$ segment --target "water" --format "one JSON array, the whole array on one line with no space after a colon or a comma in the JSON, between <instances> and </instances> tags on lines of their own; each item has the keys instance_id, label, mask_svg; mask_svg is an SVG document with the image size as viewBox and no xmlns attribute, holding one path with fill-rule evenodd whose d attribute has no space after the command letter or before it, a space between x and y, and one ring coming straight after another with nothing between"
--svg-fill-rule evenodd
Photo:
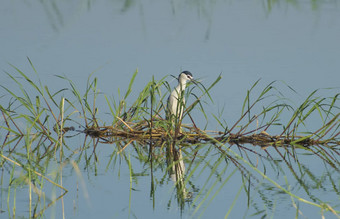
<instances>
[{"instance_id":1,"label":"water","mask_svg":"<svg viewBox=\"0 0 340 219\"><path fill-rule=\"evenodd\" d=\"M26 58L31 58L42 82L55 91L68 86L66 82L53 75L65 75L76 83L80 90L84 90L88 76L93 72L98 79L98 87L102 93L116 97L119 89L124 93L135 70L139 72L129 101L133 102L134 98L153 76L157 79L169 74L177 75L181 70L190 70L196 78L201 79L203 84L210 84L222 72L223 79L210 91L215 103L206 105L207 111L215 114L225 105L222 117L231 124L238 119L246 92L255 81L262 77L261 87L274 80L283 81L298 91L298 95L288 91L288 96L297 104L316 88L339 87L340 51L340 15L337 1L299 2L295 4L283 1L274 4L270 11L267 1L244 1L176 2L133 1L124 3L110 1L94 2L73 1L69 2L39 2L9 1L2 4L0 11L0 64L3 71L14 72L8 63L15 65L28 75L36 78ZM162 184L157 184L154 208L150 194L150 184L149 167L132 157L134 171L146 174L135 179L130 199L129 169L125 157L108 166L109 155L115 152L116 145L99 144L96 149L98 163L91 157L89 166L82 159L80 166L82 177L77 175L70 163L64 168L63 184L69 191L64 198L66 218L115 217L135 217L171 218L180 216L172 181L166 178ZM207 207L201 217L224 217L243 182L238 171L218 193L209 205L205 202L202 208ZM277 190L269 191L265 185L253 190L265 190L263 195L253 195L259 209L264 209L276 218L294 217L295 213L289 196L277 195ZM325 181L325 188L312 188L313 194L325 201L337 200L339 196L333 196L330 181ZM230 216L234 218L242 217L247 206L247 198L244 192L238 198ZM299 159L308 166L319 179L323 179L326 169L321 165L316 165L311 155ZM17 215L27 215L27 190L17 191ZM211 170L206 167L200 175L198 170L191 181L200 192ZM105 100L101 95L98 104L101 118L111 122ZM300 207L304 215L311 218L319 214L319 209L300 203ZM61 203L57 202L55 206L46 211L45 216L61 218ZM72 149L81 147L84 138L79 136L66 141ZM1 85L13 84L5 74L0 73ZM222 182L236 168L231 164L222 176ZM1 209L6 211L3 215L7 217L6 194L2 196ZM184 218L192 216L193 208L186 207L182 214ZM158 169L155 173L157 180L163 179L164 169ZM295 186L295 192L310 201L309 196ZM55 192L47 185L45 194L51 198ZM195 112L197 123L204 125L201 114ZM213 164L219 156L210 154L208 158ZM135 156L134 150L128 148L125 156ZM333 90L325 90L324 96L334 96ZM308 126L312 131L320 126L315 122ZM208 128L219 129L212 119ZM251 206L246 217L257 211ZM288 170L284 170L290 180L295 181ZM267 170L269 175L275 179L276 172ZM89 157L93 150L90 146L86 151ZM213 181L201 193L207 193ZM285 185L284 179L278 178L281 186ZM338 180L339 174L335 171L333 179ZM203 158L200 170L205 166ZM176 81L172 81L170 85L175 86ZM87 190L89 197L83 197ZM269 208L275 206L272 214Z\"/></svg>"}]
</instances>

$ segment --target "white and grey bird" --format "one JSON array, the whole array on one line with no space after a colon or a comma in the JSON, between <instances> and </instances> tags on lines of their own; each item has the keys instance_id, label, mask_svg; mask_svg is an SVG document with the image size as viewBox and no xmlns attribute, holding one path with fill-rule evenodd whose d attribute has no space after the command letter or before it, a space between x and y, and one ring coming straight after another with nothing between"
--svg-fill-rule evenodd
<instances>
[{"instance_id":1,"label":"white and grey bird","mask_svg":"<svg viewBox=\"0 0 340 219\"><path fill-rule=\"evenodd\" d=\"M182 119L184 108L185 103L184 92L185 89L188 81L193 80L193 78L192 74L188 71L182 71L178 77L178 84L174 90L171 93L168 98L167 105L167 118L172 117L178 119L177 121L179 121Z\"/></svg>"}]
</instances>

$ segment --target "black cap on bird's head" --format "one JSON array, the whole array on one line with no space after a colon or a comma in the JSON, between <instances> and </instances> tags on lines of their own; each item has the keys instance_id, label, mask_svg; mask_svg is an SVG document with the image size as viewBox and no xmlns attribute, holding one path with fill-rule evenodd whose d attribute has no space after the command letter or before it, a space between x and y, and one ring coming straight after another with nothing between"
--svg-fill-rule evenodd
<instances>
[{"instance_id":1,"label":"black cap on bird's head","mask_svg":"<svg viewBox=\"0 0 340 219\"><path fill-rule=\"evenodd\" d=\"M187 71L185 71L181 72L187 75L191 75L189 76L193 77L191 72Z\"/></svg>"},{"instance_id":2,"label":"black cap on bird's head","mask_svg":"<svg viewBox=\"0 0 340 219\"><path fill-rule=\"evenodd\" d=\"M189 80L192 80L193 78L193 76L191 72L187 71L185 71L181 72L181 74L179 75L179 79L181 75L184 74L186 75Z\"/></svg>"}]
</instances>

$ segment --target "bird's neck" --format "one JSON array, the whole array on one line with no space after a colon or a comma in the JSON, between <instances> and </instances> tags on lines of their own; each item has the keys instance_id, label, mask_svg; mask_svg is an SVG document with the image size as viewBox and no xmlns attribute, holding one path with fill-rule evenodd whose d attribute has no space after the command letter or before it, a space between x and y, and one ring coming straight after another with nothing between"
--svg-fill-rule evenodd
<instances>
[{"instance_id":1,"label":"bird's neck","mask_svg":"<svg viewBox=\"0 0 340 219\"><path fill-rule=\"evenodd\" d=\"M180 92L184 91L186 87L186 83L179 83L176 88L177 91Z\"/></svg>"}]
</instances>

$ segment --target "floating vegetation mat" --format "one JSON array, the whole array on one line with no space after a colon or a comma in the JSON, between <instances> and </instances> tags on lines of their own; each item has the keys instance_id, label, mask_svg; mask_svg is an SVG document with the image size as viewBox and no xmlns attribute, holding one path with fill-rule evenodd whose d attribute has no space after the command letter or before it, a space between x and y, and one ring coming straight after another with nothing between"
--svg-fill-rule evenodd
<instances>
[{"instance_id":1,"label":"floating vegetation mat","mask_svg":"<svg viewBox=\"0 0 340 219\"><path fill-rule=\"evenodd\" d=\"M293 136L277 135L273 136L268 134L265 130L258 133L234 134L229 134L219 131L202 130L196 127L182 126L186 129L177 134L176 139L188 143L214 143L216 140L222 143L237 144L250 144L254 146L261 146L263 150L270 146L280 147L281 146L298 146L307 148L311 146L338 147L340 143L336 138L326 139L314 139L312 135L308 136L299 136L297 135ZM153 129L147 126L143 127L139 126L140 130L136 129L135 124L130 124L129 129L118 128L113 126L93 127L89 127L84 130L84 133L92 137L99 138L104 142L110 143L112 138L121 138L122 140L131 139L142 142L151 141L156 142L165 141L169 138L173 139L175 136L163 129ZM75 128L67 129L68 130L72 130Z\"/></svg>"}]
</instances>

